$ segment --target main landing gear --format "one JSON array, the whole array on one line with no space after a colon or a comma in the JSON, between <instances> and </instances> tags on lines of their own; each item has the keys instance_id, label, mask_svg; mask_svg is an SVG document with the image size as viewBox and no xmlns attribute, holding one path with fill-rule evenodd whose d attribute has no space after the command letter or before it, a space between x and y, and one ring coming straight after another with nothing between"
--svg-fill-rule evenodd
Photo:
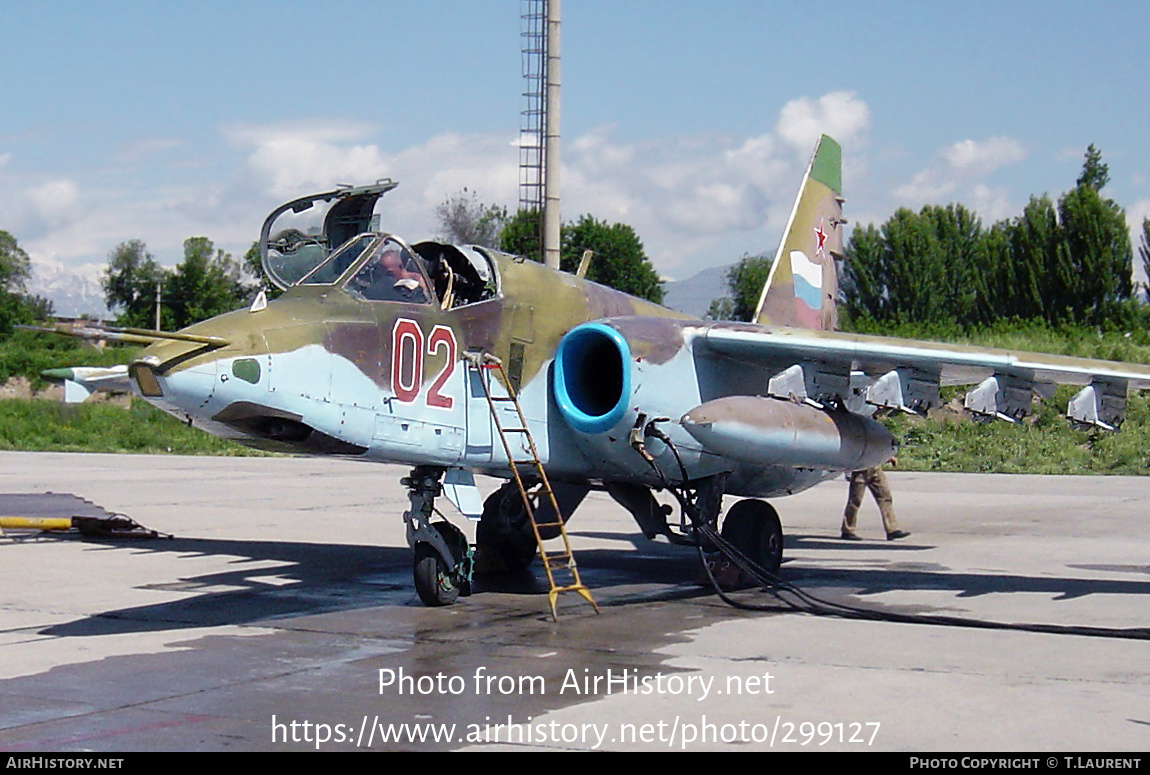
<instances>
[{"instance_id":1,"label":"main landing gear","mask_svg":"<svg viewBox=\"0 0 1150 775\"><path fill-rule=\"evenodd\" d=\"M671 508L659 505L648 488L624 483L608 483L607 490L612 497L631 512L649 539L663 533L672 543L698 546L711 557L706 561L713 577L724 587L744 586L756 577L777 577L781 566L784 542L782 526L776 511L769 503L756 499L744 499L737 502L727 511L720 533L718 528L726 477L722 474L672 486L665 478L666 488L679 502L682 518L679 525L673 527L666 521Z\"/></svg>"},{"instance_id":2,"label":"main landing gear","mask_svg":"<svg viewBox=\"0 0 1150 775\"><path fill-rule=\"evenodd\" d=\"M729 509L724 519L720 535L747 559L771 576L778 577L783 553L783 530L777 513L771 505L759 499L745 499L737 502Z\"/></svg>"},{"instance_id":3,"label":"main landing gear","mask_svg":"<svg viewBox=\"0 0 1150 775\"><path fill-rule=\"evenodd\" d=\"M527 568L538 554L537 544L521 495L513 482L508 482L496 490L485 500L481 519L477 527L476 540L481 556L481 573L502 570L511 573L517 573Z\"/></svg>"},{"instance_id":4,"label":"main landing gear","mask_svg":"<svg viewBox=\"0 0 1150 775\"><path fill-rule=\"evenodd\" d=\"M722 522L721 532L716 536L713 522L700 531L705 538L704 543L706 569L699 579L699 583L716 585L721 591L751 586L770 586L778 577L782 560L784 541L781 523L774 508L766 502L758 499L743 499L735 503L727 512Z\"/></svg>"},{"instance_id":5,"label":"main landing gear","mask_svg":"<svg viewBox=\"0 0 1150 775\"><path fill-rule=\"evenodd\" d=\"M441 481L446 469L433 466L418 466L400 482L407 487L411 506L404 514L408 544L414 549L413 578L420 600L427 606L443 606L452 604L459 595L470 595L473 564L473 555L465 535L455 526L444 520L432 521L435 497L442 493Z\"/></svg>"}]
</instances>

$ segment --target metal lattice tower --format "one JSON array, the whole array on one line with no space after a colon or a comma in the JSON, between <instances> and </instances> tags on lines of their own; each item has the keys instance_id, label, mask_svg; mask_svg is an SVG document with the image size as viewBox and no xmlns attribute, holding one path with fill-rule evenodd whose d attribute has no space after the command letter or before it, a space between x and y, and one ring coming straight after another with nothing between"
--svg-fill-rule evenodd
<instances>
[{"instance_id":1,"label":"metal lattice tower","mask_svg":"<svg viewBox=\"0 0 1150 775\"><path fill-rule=\"evenodd\" d=\"M547 38L546 33L547 15L546 0L522 0L521 30L522 50L522 72L525 82L524 107L521 113L520 155L519 166L520 193L519 204L520 209L535 210L540 220L540 245L542 245L542 218L544 199L544 179L546 94Z\"/></svg>"}]
</instances>

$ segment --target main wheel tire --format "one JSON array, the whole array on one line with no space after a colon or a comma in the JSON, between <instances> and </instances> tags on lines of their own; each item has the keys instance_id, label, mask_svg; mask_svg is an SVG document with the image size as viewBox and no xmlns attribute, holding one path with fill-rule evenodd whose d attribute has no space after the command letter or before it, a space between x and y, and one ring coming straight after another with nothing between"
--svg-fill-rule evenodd
<instances>
[{"instance_id":1,"label":"main wheel tire","mask_svg":"<svg viewBox=\"0 0 1150 775\"><path fill-rule=\"evenodd\" d=\"M783 531L778 515L772 506L764 501L753 499L745 499L736 503L728 512L722 525L721 536L732 544L750 560L773 576L778 576L783 554Z\"/></svg>"},{"instance_id":2,"label":"main wheel tire","mask_svg":"<svg viewBox=\"0 0 1150 775\"><path fill-rule=\"evenodd\" d=\"M460 591L449 575L446 564L436 550L429 544L421 542L415 546L413 571L414 581L417 592L424 605L433 607L450 605L458 598Z\"/></svg>"},{"instance_id":3,"label":"main wheel tire","mask_svg":"<svg viewBox=\"0 0 1150 775\"><path fill-rule=\"evenodd\" d=\"M476 543L486 551L493 551L508 573L518 573L527 568L537 556L537 546L526 515L518 489L510 484L501 487L485 500L481 520L476 530ZM497 564L491 571L499 569Z\"/></svg>"}]
</instances>

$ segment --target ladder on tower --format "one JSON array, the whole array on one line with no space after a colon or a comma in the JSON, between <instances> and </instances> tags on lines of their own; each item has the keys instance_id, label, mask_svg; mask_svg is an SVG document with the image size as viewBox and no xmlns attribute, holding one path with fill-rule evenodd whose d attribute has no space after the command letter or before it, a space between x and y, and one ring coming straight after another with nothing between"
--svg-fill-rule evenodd
<instances>
[{"instance_id":1,"label":"ladder on tower","mask_svg":"<svg viewBox=\"0 0 1150 775\"><path fill-rule=\"evenodd\" d=\"M599 613L599 609L588 588L582 583L556 497L538 455L537 449L517 397L517 391L509 379L502 362L492 354L485 353L467 357L469 363L479 371L479 376L495 427L508 459L511 472L535 538L540 559L547 575L549 587L548 598L553 620L558 622L557 599L560 593L574 591L582 597ZM524 474L540 484L537 493L539 501L550 506L552 515L547 522L538 522ZM496 371L507 390L507 396L494 396L489 383L482 373L483 369ZM504 425L498 404L511 404L515 411L515 425ZM509 436L520 435L527 442L522 445L512 445ZM561 546L549 550L544 542L561 540ZM556 535L544 538L543 534L554 530ZM513 452L513 446L523 450L517 455Z\"/></svg>"}]
</instances>

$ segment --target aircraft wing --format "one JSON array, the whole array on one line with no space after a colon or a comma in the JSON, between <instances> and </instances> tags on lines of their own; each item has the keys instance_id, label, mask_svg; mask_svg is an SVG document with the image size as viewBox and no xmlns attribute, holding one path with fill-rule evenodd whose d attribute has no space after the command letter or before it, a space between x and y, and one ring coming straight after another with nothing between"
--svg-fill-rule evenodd
<instances>
[{"instance_id":1,"label":"aircraft wing","mask_svg":"<svg viewBox=\"0 0 1150 775\"><path fill-rule=\"evenodd\" d=\"M722 356L779 369L769 381L767 394L822 403L846 396L846 404L856 412L865 405L922 412L939 403L939 385L976 385L966 394L965 405L971 412L1013 420L1025 414L1034 392L1048 397L1056 384L1083 385L1070 403L1067 414L1073 420L1112 429L1120 423L1124 414L1127 389L1150 389L1150 366L949 344L793 328L774 328L745 324L715 324L696 335L695 346Z\"/></svg>"}]
</instances>

